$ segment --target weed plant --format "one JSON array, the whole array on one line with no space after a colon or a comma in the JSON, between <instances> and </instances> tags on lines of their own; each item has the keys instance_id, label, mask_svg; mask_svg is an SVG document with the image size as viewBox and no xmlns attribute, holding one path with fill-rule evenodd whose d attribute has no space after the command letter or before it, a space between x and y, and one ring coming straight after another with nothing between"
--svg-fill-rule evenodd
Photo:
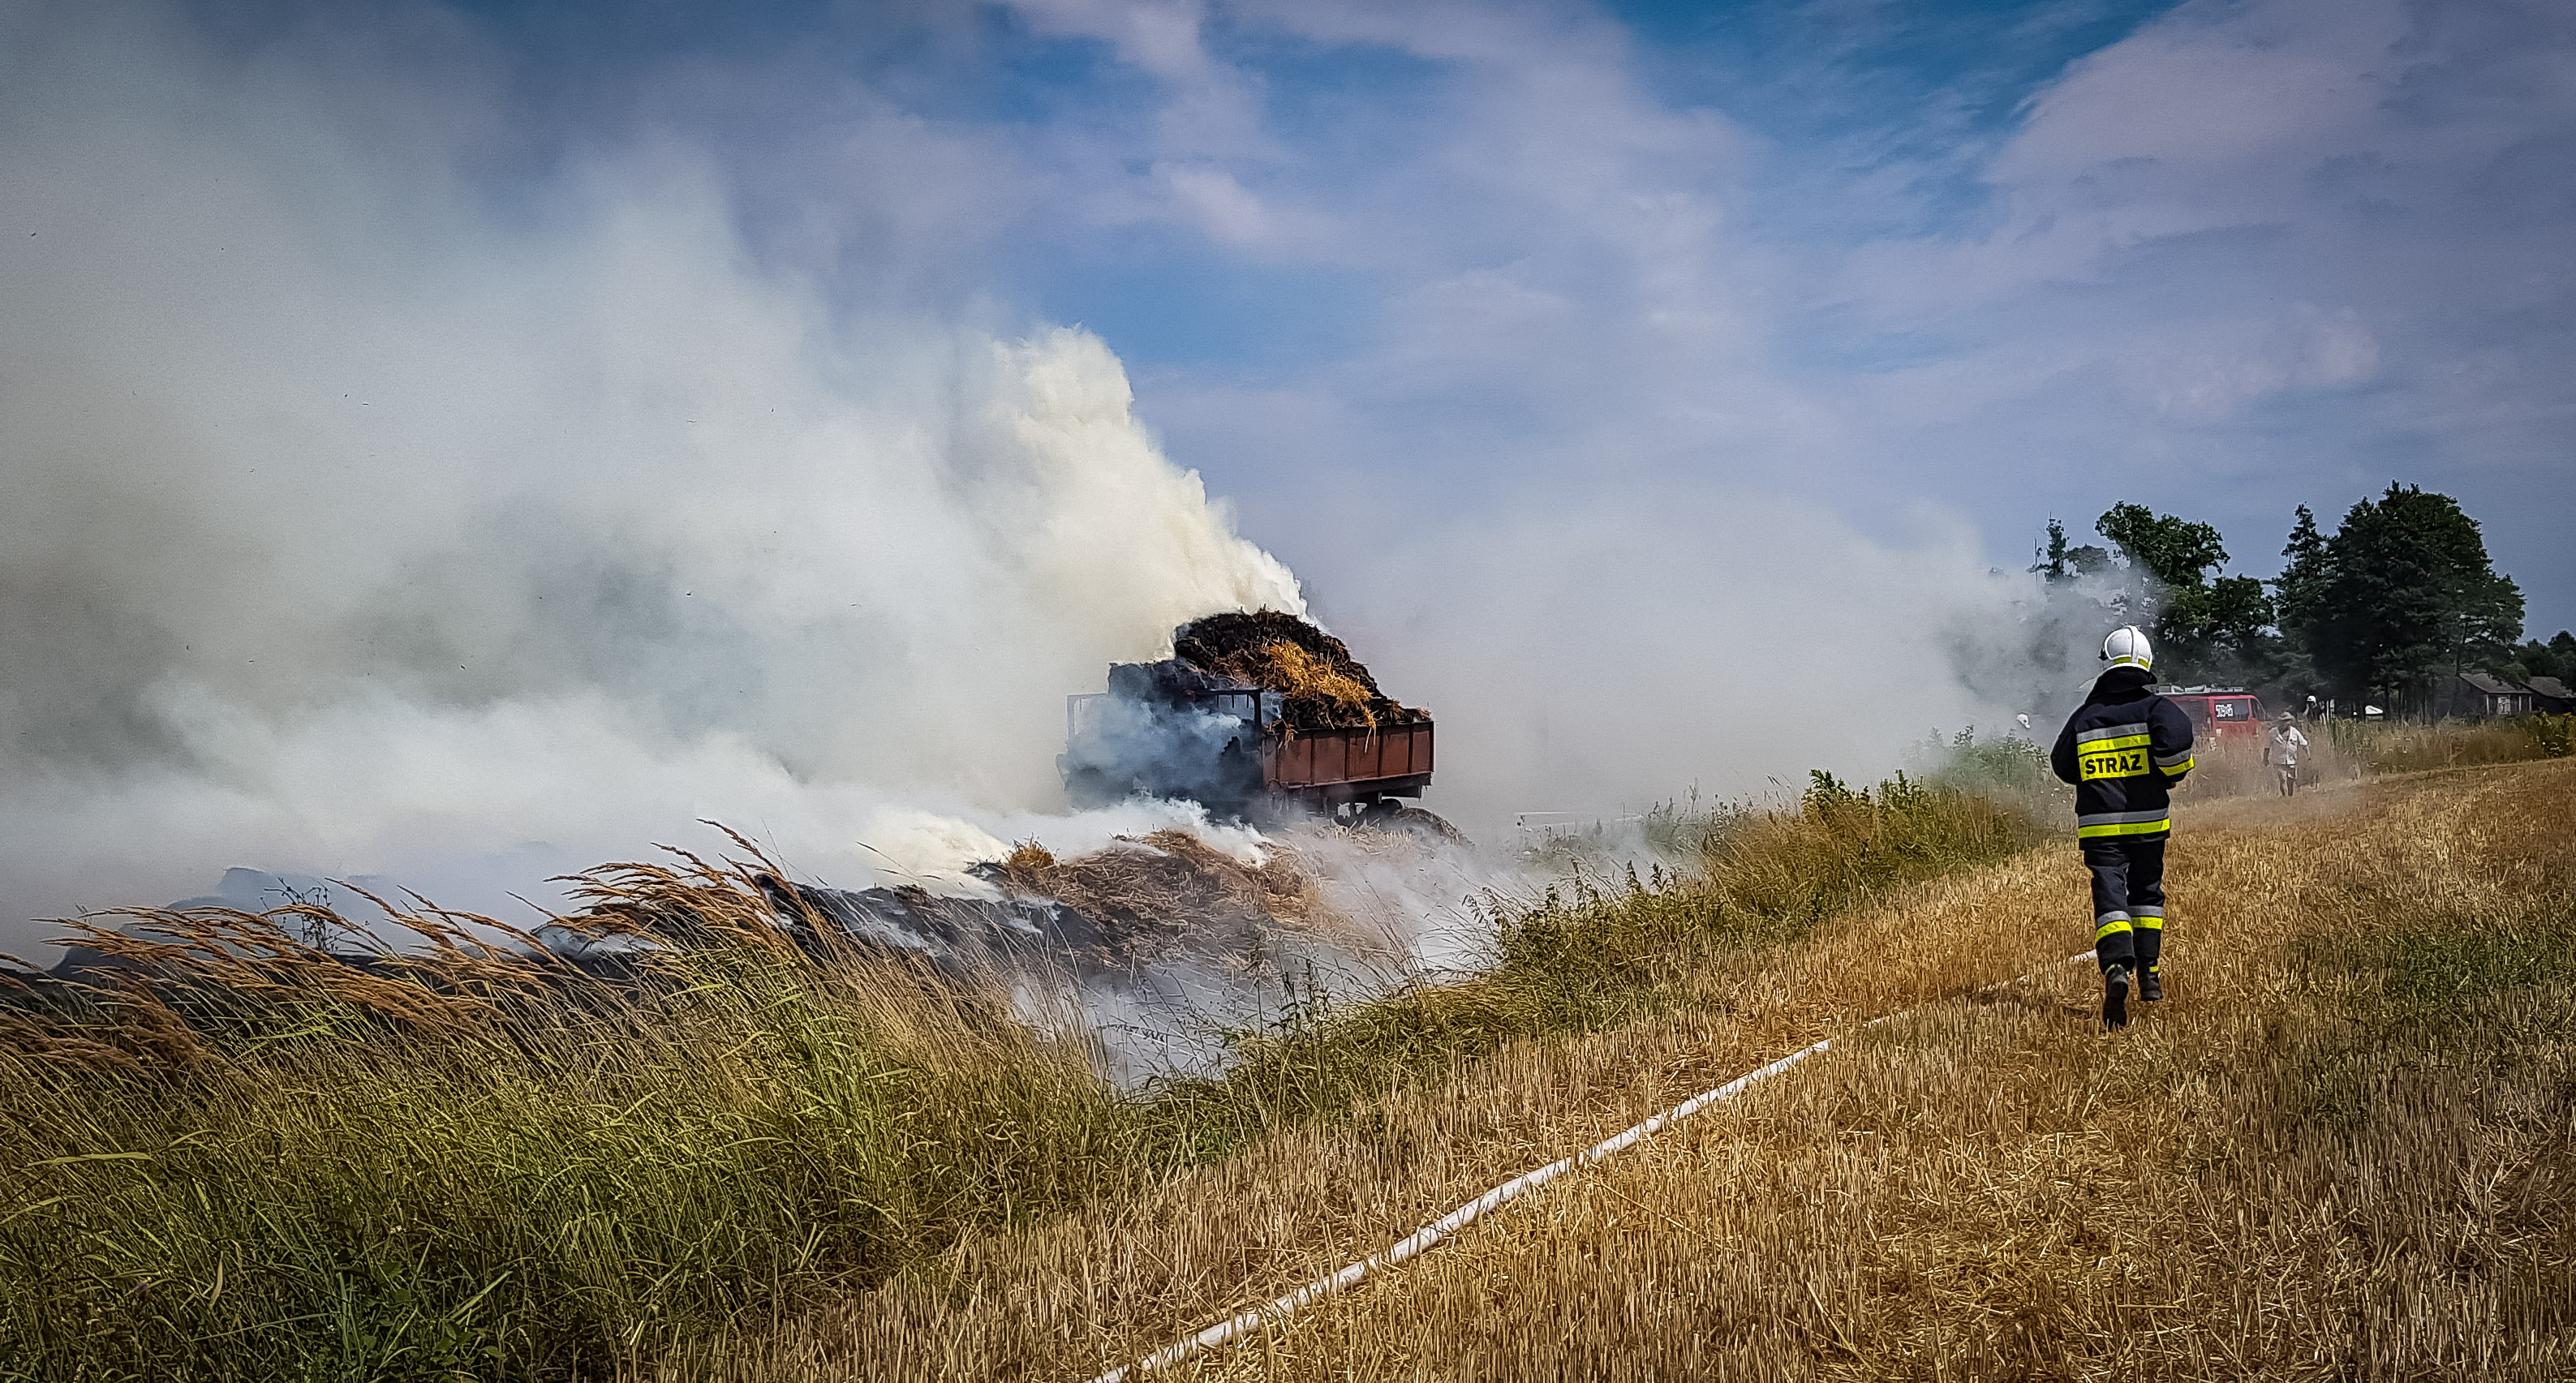
<instances>
[{"instance_id":1,"label":"weed plant","mask_svg":"<svg viewBox=\"0 0 2576 1383\"><path fill-rule=\"evenodd\" d=\"M2044 820L2071 813L2074 789L2058 781L2048 763L2048 748L2032 738L2017 734L1979 739L1972 728L1964 728L1946 740L1936 731L1905 756L1916 774L1934 784L2004 803Z\"/></svg>"}]
</instances>

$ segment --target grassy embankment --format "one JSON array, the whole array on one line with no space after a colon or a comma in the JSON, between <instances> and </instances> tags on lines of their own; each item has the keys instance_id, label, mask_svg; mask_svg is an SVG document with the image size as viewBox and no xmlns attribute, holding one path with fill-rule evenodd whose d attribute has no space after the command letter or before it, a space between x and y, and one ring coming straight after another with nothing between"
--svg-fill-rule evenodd
<instances>
[{"instance_id":1,"label":"grassy embankment","mask_svg":"<svg viewBox=\"0 0 2576 1383\"><path fill-rule=\"evenodd\" d=\"M2062 967L1975 1001L1953 999L1873 1030L1742 1103L1559 1190L1461 1243L1245 1349L1171 1376L1211 1378L2568 1378L2576 1372L2576 985L2576 765L2559 760L2203 809L2174 848L2173 996L2117 1037L2089 1023L2098 988L2085 967ZM1829 929L1779 986L1867 1011L1895 995L1853 996L1889 924L1961 949L1916 962L1947 993L2049 957L2018 928L2082 903L2069 869L2047 856L1978 873L1903 909ZM1587 1046L1529 1066L1517 1091L1462 1089L1423 1122L1460 1121L1482 1101L1514 1101L1510 1118L1541 1123L1571 1102L1536 1092L1581 1085L1606 1060ZM1174 1213L1222 1221L1253 1213L1213 1189ZM1138 1226L1130 1254L1150 1262L1189 1228ZM1096 1297L1092 1320L1117 1336L1129 1313Z\"/></svg>"},{"instance_id":2,"label":"grassy embankment","mask_svg":"<svg viewBox=\"0 0 2576 1383\"><path fill-rule=\"evenodd\" d=\"M356 976L248 918L202 919L190 966L231 984L221 1006L184 1012L135 990L7 1028L0 1057L0 1373L63 1378L567 1377L648 1366L971 1376L1101 1362L1403 1230L1458 1198L1756 1060L1961 982L2004 977L2032 946L2062 950L2064 899L1996 918L1988 936L1933 935L1872 900L1942 898L1960 870L2013 853L2030 828L1987 801L1908 785L1865 802L1828 788L1796 811L1737 811L1697 824L1707 868L1680 880L1581 882L1499 917L1499 965L1486 977L1353 1008L1325 1006L1247 1044L1234 1077L1121 1098L982 997L887 963L808 964L781 943L741 880L716 871L624 871L610 881L629 898L692 914L707 936L654 993L564 992L516 961L458 944L405 977Z\"/></svg>"},{"instance_id":3,"label":"grassy embankment","mask_svg":"<svg viewBox=\"0 0 2576 1383\"><path fill-rule=\"evenodd\" d=\"M166 942L94 941L207 983L196 995L113 985L52 1008L0 1012L0 1377L348 1379L587 1376L652 1359L681 1342L768 1331L792 1313L928 1261L962 1236L1040 1223L1086 1205L1130 1202L1287 1127L1345 1119L1367 1101L1473 1064L1517 1040L1600 1028L1672 1002L1667 982L1689 960L1778 946L1872 890L2005 854L2026 838L2013 816L1971 797L1906 789L1893 801L1835 800L1808 811L1741 811L1699 822L1710 869L1667 887L1575 881L1531 907L1501 908L1498 966L1482 979L1357 1007L1308 1004L1293 1023L1247 1041L1231 1080L1174 1083L1123 1099L1093 1075L1073 1046L1050 1046L1014 1022L995 997L886 960L853 955L817 966L784 941L746 876L718 868L616 869L601 878L613 900L689 917L702 944L661 960L659 983L641 990L583 983L475 944L449 920L413 918L442 945L398 975L355 971L294 940L322 917L162 916Z\"/></svg>"},{"instance_id":4,"label":"grassy embankment","mask_svg":"<svg viewBox=\"0 0 2576 1383\"><path fill-rule=\"evenodd\" d=\"M672 1373L774 1379L1087 1376L1391 1241L1488 1186L1824 1034L1852 1039L1790 1078L1510 1210L1457 1243L1251 1342L1163 1375L1180 1378L2569 1377L2576 1362L2576 1073L2575 762L2450 772L2188 809L2173 858L2172 996L2116 1037L2099 1032L2091 968L2051 964L2082 945L2083 879L2056 845L1830 919L1795 946L1682 976L1678 1004L1570 1043L1524 1043L1332 1125L1289 1130L1138 1199L1089 1207L1028 1234L967 1237L956 1250L748 1354L704 1355ZM1919 1006L1906 1021L1865 1029L1858 1019Z\"/></svg>"}]
</instances>

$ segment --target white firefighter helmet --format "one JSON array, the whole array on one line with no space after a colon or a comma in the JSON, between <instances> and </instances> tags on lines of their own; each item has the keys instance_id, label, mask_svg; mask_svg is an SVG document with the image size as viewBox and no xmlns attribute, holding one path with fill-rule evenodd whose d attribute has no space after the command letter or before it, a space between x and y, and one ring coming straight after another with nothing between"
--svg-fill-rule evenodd
<instances>
[{"instance_id":1,"label":"white firefighter helmet","mask_svg":"<svg viewBox=\"0 0 2576 1383\"><path fill-rule=\"evenodd\" d=\"M2134 666L2143 671L2151 669L2154 655L2151 644L2146 634L2135 626L2122 626L2107 635L2102 648L2101 659L2113 667Z\"/></svg>"}]
</instances>

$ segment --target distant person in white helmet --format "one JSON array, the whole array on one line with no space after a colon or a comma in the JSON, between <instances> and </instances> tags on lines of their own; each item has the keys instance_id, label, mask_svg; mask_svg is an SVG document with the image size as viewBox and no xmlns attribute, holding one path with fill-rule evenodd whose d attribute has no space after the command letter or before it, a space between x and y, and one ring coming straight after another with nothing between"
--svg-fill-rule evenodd
<instances>
[{"instance_id":1,"label":"distant person in white helmet","mask_svg":"<svg viewBox=\"0 0 2576 1383\"><path fill-rule=\"evenodd\" d=\"M2308 747L2308 740L2297 726L2290 711L2282 710L2267 734L2266 761L2276 768L2281 796L2292 796L2295 791L2300 753Z\"/></svg>"},{"instance_id":2,"label":"distant person in white helmet","mask_svg":"<svg viewBox=\"0 0 2576 1383\"><path fill-rule=\"evenodd\" d=\"M2104 983L2103 1022L2112 1030L2127 1026L2127 1001L2133 982L2142 1001L2162 998L2160 959L2166 910L2162 862L2171 827L2169 790L2193 768L2193 727L2187 714L2149 688L2154 651L2145 633L2125 625L2105 638L2100 658L2111 666L2096 679L2085 702L2070 716L2052 751L2052 768L2060 779L2076 786L2079 847L2091 876L2095 947Z\"/></svg>"}]
</instances>

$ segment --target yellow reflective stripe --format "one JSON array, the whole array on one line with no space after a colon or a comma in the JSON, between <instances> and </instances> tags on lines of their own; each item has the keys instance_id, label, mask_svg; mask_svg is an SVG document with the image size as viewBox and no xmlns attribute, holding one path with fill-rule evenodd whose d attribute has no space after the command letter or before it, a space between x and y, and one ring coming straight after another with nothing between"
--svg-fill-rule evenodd
<instances>
[{"instance_id":1,"label":"yellow reflective stripe","mask_svg":"<svg viewBox=\"0 0 2576 1383\"><path fill-rule=\"evenodd\" d=\"M2079 746L2078 751L2080 780L2089 781L2146 776L2150 770L2148 749L2149 735L2138 734L2097 741Z\"/></svg>"},{"instance_id":2,"label":"yellow reflective stripe","mask_svg":"<svg viewBox=\"0 0 2576 1383\"><path fill-rule=\"evenodd\" d=\"M2166 831L2170 829L2170 817L2150 821L2111 823L2079 826L2078 833L2079 838L2087 838L2144 834Z\"/></svg>"},{"instance_id":3,"label":"yellow reflective stripe","mask_svg":"<svg viewBox=\"0 0 2576 1383\"><path fill-rule=\"evenodd\" d=\"M2162 930L2164 919L2160 917L2140 915L2134 918L2133 922L2136 928Z\"/></svg>"},{"instance_id":4,"label":"yellow reflective stripe","mask_svg":"<svg viewBox=\"0 0 2576 1383\"><path fill-rule=\"evenodd\" d=\"M2128 919L2115 918L2098 925L2093 939L2098 943L2110 934L2132 931L2132 924Z\"/></svg>"},{"instance_id":5,"label":"yellow reflective stripe","mask_svg":"<svg viewBox=\"0 0 2576 1383\"><path fill-rule=\"evenodd\" d=\"M2160 765L2160 769L2166 776L2178 778L2192 770L2197 760L2192 757L2185 757L2179 764L2169 765Z\"/></svg>"}]
</instances>

